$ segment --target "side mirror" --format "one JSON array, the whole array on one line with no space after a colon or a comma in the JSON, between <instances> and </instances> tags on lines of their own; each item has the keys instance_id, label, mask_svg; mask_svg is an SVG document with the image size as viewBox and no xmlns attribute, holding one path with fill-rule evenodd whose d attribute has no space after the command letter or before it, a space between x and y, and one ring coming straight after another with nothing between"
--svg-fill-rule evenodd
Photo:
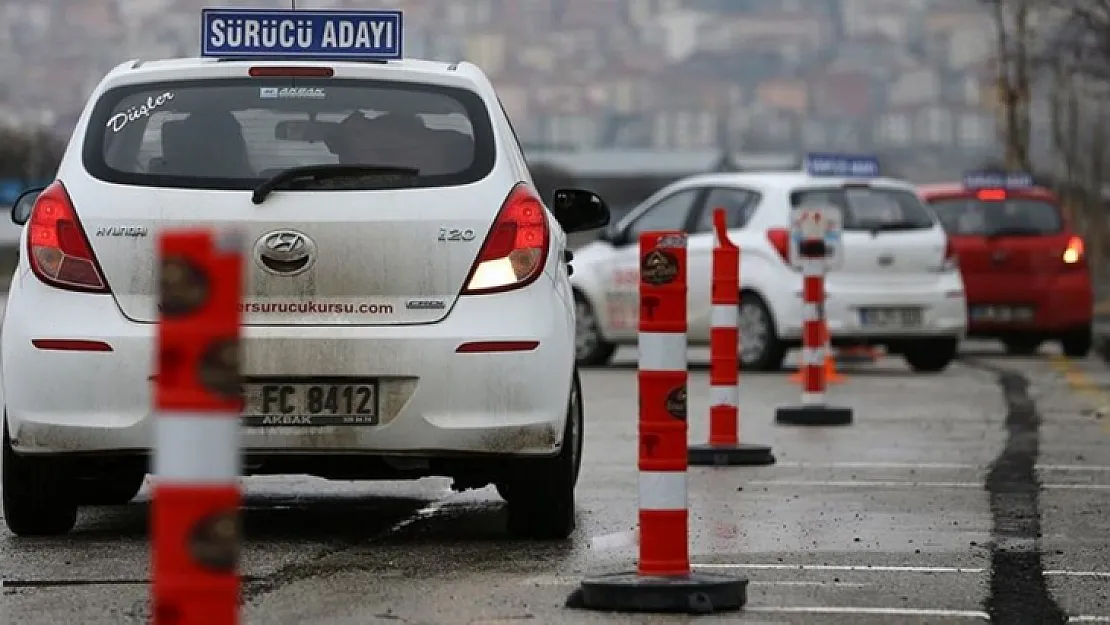
<instances>
[{"instance_id":1,"label":"side mirror","mask_svg":"<svg viewBox=\"0 0 1110 625\"><path fill-rule=\"evenodd\" d=\"M14 224L22 226L29 220L33 206L40 195L45 188L34 188L23 192L17 199L13 205L11 211L11 219Z\"/></svg>"},{"instance_id":2,"label":"side mirror","mask_svg":"<svg viewBox=\"0 0 1110 625\"><path fill-rule=\"evenodd\" d=\"M609 208L602 198L592 191L577 189L556 189L553 195L552 212L566 233L580 232L600 228L609 224L610 218Z\"/></svg>"}]
</instances>

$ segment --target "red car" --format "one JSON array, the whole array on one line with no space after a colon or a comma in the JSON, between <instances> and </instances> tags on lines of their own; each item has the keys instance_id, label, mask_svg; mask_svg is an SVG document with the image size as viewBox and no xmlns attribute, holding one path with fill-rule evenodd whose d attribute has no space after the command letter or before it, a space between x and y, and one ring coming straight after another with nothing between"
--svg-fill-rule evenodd
<instances>
[{"instance_id":1,"label":"red car","mask_svg":"<svg viewBox=\"0 0 1110 625\"><path fill-rule=\"evenodd\" d=\"M937 213L950 238L964 282L968 309L968 337L1000 339L1010 354L1032 354L1045 340L1059 340L1066 357L1085 358L1092 344L1093 290L1083 239L1072 231L1056 196L1047 189L1033 185L1030 176L968 176L963 183L920 186L923 198Z\"/></svg>"}]
</instances>

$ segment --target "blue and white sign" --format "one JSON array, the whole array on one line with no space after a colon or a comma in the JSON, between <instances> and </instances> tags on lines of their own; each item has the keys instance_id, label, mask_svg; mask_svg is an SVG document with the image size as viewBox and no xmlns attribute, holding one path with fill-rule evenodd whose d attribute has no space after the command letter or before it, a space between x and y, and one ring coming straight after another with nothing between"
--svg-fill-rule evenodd
<instances>
[{"instance_id":1,"label":"blue and white sign","mask_svg":"<svg viewBox=\"0 0 1110 625\"><path fill-rule=\"evenodd\" d=\"M963 183L965 188L970 189L991 188L1014 189L1028 188L1034 186L1034 181L1032 175L1026 172L977 171L965 174Z\"/></svg>"},{"instance_id":2,"label":"blue and white sign","mask_svg":"<svg viewBox=\"0 0 1110 625\"><path fill-rule=\"evenodd\" d=\"M203 9L201 56L224 58L247 57L257 59L334 59L357 60L402 58L403 19L401 11L260 10L234 9Z\"/></svg>"},{"instance_id":3,"label":"blue and white sign","mask_svg":"<svg viewBox=\"0 0 1110 625\"><path fill-rule=\"evenodd\" d=\"M790 216L790 233L788 257L795 268L801 270L804 261L799 252L804 241L820 239L824 241L826 248L826 255L822 261L826 269L833 269L841 266L843 262L843 247L842 243L843 217L840 209L834 205L810 204L792 208Z\"/></svg>"},{"instance_id":4,"label":"blue and white sign","mask_svg":"<svg viewBox=\"0 0 1110 625\"><path fill-rule=\"evenodd\" d=\"M857 156L826 153L809 153L805 159L806 171L812 176L847 177L879 177L879 162L877 158L872 156Z\"/></svg>"}]
</instances>

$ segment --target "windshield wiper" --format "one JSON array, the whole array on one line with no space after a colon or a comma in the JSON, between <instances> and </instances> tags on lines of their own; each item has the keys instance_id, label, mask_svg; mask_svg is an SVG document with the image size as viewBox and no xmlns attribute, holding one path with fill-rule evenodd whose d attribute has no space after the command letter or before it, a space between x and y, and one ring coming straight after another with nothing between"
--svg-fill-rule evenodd
<instances>
[{"instance_id":1,"label":"windshield wiper","mask_svg":"<svg viewBox=\"0 0 1110 625\"><path fill-rule=\"evenodd\" d=\"M419 175L419 169L413 167L363 164L323 164L288 168L279 172L263 182L254 191L251 199L254 204L261 204L271 192L283 185L298 180L320 180L371 175L378 175L408 177L414 177Z\"/></svg>"},{"instance_id":2,"label":"windshield wiper","mask_svg":"<svg viewBox=\"0 0 1110 625\"><path fill-rule=\"evenodd\" d=\"M1005 236L1036 236L1044 233L1036 228L1008 227L993 229L985 234L986 238L993 238Z\"/></svg>"},{"instance_id":3,"label":"windshield wiper","mask_svg":"<svg viewBox=\"0 0 1110 625\"><path fill-rule=\"evenodd\" d=\"M891 231L899 231L921 229L927 228L931 226L916 222L906 221L890 222L873 225L867 228L872 236L877 236L880 232Z\"/></svg>"}]
</instances>

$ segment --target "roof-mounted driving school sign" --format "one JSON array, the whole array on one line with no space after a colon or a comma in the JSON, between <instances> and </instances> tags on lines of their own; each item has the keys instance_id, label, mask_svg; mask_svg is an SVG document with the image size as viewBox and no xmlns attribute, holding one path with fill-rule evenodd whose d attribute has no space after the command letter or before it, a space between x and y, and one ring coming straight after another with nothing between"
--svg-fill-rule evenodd
<instances>
[{"instance_id":1,"label":"roof-mounted driving school sign","mask_svg":"<svg viewBox=\"0 0 1110 625\"><path fill-rule=\"evenodd\" d=\"M302 59L365 60L402 58L403 15L401 11L266 10L256 9L226 9L210 8L202 10L202 36L201 55L205 57L297 60Z\"/></svg>"},{"instance_id":2,"label":"roof-mounted driving school sign","mask_svg":"<svg viewBox=\"0 0 1110 625\"><path fill-rule=\"evenodd\" d=\"M878 158L871 156L858 156L827 153L808 153L805 158L805 169L812 176L845 177L878 177L880 169Z\"/></svg>"},{"instance_id":3,"label":"roof-mounted driving school sign","mask_svg":"<svg viewBox=\"0 0 1110 625\"><path fill-rule=\"evenodd\" d=\"M1034 186L1034 181L1032 175L1026 172L983 171L967 172L963 181L964 187L968 189L995 188L1011 189L1028 188Z\"/></svg>"}]
</instances>

